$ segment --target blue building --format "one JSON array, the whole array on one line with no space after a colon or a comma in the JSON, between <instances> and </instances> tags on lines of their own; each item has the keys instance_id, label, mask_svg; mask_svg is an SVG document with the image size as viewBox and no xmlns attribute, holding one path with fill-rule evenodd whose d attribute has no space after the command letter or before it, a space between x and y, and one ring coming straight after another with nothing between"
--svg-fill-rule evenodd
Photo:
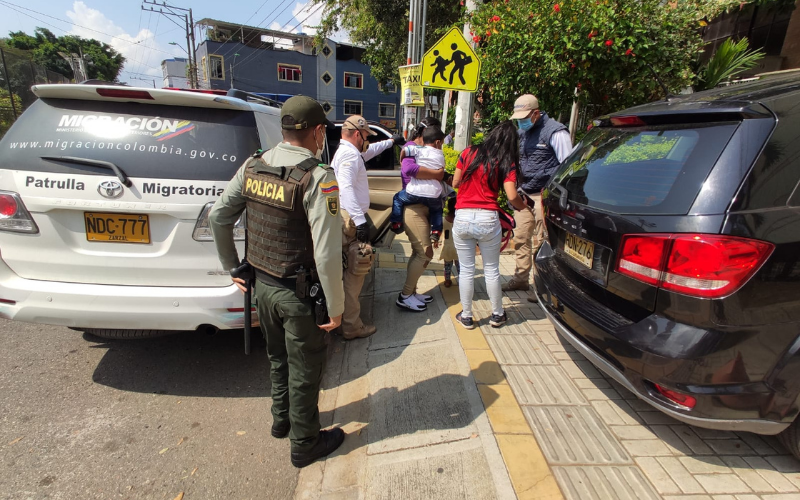
<instances>
[{"instance_id":1,"label":"blue building","mask_svg":"<svg viewBox=\"0 0 800 500\"><path fill-rule=\"evenodd\" d=\"M197 49L198 80L201 88L226 90L232 88L256 93L284 95L307 95L315 98L322 104L330 120L343 119L350 115L359 114L370 120L381 123L388 129L397 129L400 111L400 95L393 85L381 85L371 75L370 68L360 61L364 52L361 48L328 40L319 48L313 46L314 37L299 33L288 33L208 19L204 19L196 23L206 28L206 37Z\"/></svg>"}]
</instances>

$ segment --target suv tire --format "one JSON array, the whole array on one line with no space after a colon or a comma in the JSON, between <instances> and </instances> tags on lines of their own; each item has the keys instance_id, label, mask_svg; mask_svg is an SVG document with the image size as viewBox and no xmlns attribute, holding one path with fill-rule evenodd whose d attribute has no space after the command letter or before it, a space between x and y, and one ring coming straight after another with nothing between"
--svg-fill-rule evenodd
<instances>
[{"instance_id":1,"label":"suv tire","mask_svg":"<svg viewBox=\"0 0 800 500\"><path fill-rule=\"evenodd\" d=\"M161 337L177 333L176 331L168 330L141 330L119 329L84 329L83 331L88 334L104 339L118 340L129 339L140 339Z\"/></svg>"},{"instance_id":2,"label":"suv tire","mask_svg":"<svg viewBox=\"0 0 800 500\"><path fill-rule=\"evenodd\" d=\"M782 432L776 436L789 452L795 457L800 459L800 419L796 418L790 426Z\"/></svg>"}]
</instances>

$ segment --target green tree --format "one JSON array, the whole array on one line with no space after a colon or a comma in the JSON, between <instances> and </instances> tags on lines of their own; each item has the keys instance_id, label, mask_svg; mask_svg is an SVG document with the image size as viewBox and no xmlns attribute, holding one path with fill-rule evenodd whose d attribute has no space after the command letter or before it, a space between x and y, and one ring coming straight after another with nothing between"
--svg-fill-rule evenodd
<instances>
[{"instance_id":1,"label":"green tree","mask_svg":"<svg viewBox=\"0 0 800 500\"><path fill-rule=\"evenodd\" d=\"M747 38L743 38L737 42L729 38L723 42L708 62L699 70L698 80L694 87L694 91L699 91L714 88L724 80L755 67L760 59L766 54L760 50L748 50L749 43Z\"/></svg>"},{"instance_id":2,"label":"green tree","mask_svg":"<svg viewBox=\"0 0 800 500\"><path fill-rule=\"evenodd\" d=\"M36 28L33 36L20 31L10 33L4 41L9 47L30 51L34 62L41 65L50 70L74 79L74 75L70 65L59 53L82 53L86 61L86 68L89 78L110 81L116 81L126 59L109 45L94 39L86 39L73 35L65 35L57 38L51 31L44 28Z\"/></svg>"},{"instance_id":3,"label":"green tree","mask_svg":"<svg viewBox=\"0 0 800 500\"><path fill-rule=\"evenodd\" d=\"M373 76L380 82L392 82L399 86L398 67L407 63L409 4L408 0L315 0L315 4L325 4L324 13L318 32L318 41L340 29L346 30L353 44L366 48L362 61L370 67ZM462 21L465 11L463 3L458 0L428 0L426 21L426 47L429 47L454 25Z\"/></svg>"},{"instance_id":4,"label":"green tree","mask_svg":"<svg viewBox=\"0 0 800 500\"><path fill-rule=\"evenodd\" d=\"M554 115L568 112L574 99L582 103L595 105L594 111L599 114L662 98L664 93L648 66L652 67L674 94L691 85L695 77L691 67L702 47L698 21L705 16L712 17L731 3L726 1L690 0L563 0L536 1L524 0L499 0L483 4L472 14L473 38L482 61L483 115L490 125L510 116L516 96L525 93L534 93L541 99L543 109Z\"/></svg>"}]
</instances>

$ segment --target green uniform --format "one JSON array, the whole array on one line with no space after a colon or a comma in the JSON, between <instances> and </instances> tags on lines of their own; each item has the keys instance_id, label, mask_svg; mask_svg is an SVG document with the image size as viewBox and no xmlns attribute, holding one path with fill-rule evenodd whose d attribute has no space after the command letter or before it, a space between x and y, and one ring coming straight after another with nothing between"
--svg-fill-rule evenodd
<instances>
[{"instance_id":1,"label":"green uniform","mask_svg":"<svg viewBox=\"0 0 800 500\"><path fill-rule=\"evenodd\" d=\"M272 413L275 423L291 422L292 452L309 450L318 439L320 428L318 406L319 389L326 360L325 332L315 324L312 300L296 298L294 289L268 285L257 279L255 289L259 320L267 341L273 401ZM303 196L303 206L311 232L314 250L313 256L320 282L326 297L329 315L333 317L341 315L344 309L344 297L342 279L342 221L339 213L338 188L333 170L326 166L312 169L312 178ZM223 267L229 270L239 265L239 258L233 240L233 227L245 208L247 199L242 193L245 166L241 167L212 209L209 221ZM266 163L273 166L294 166L313 156L308 149L281 143L261 156Z\"/></svg>"}]
</instances>

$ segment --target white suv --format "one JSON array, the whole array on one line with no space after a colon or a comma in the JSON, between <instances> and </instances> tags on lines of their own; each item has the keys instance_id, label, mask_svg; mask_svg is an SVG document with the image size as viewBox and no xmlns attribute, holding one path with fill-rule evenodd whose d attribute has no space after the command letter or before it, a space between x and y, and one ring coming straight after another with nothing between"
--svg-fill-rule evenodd
<instances>
[{"instance_id":1,"label":"white suv","mask_svg":"<svg viewBox=\"0 0 800 500\"><path fill-rule=\"evenodd\" d=\"M92 85L38 85L31 90L40 98L21 116L0 142L0 318L67 326L108 338L141 337L181 330L238 328L243 324L242 296L220 264L207 223L207 213L243 161L258 148L269 149L280 140L279 109L232 97L179 91ZM244 228L238 226L237 238L242 244L238 251L243 254Z\"/></svg>"}]
</instances>

